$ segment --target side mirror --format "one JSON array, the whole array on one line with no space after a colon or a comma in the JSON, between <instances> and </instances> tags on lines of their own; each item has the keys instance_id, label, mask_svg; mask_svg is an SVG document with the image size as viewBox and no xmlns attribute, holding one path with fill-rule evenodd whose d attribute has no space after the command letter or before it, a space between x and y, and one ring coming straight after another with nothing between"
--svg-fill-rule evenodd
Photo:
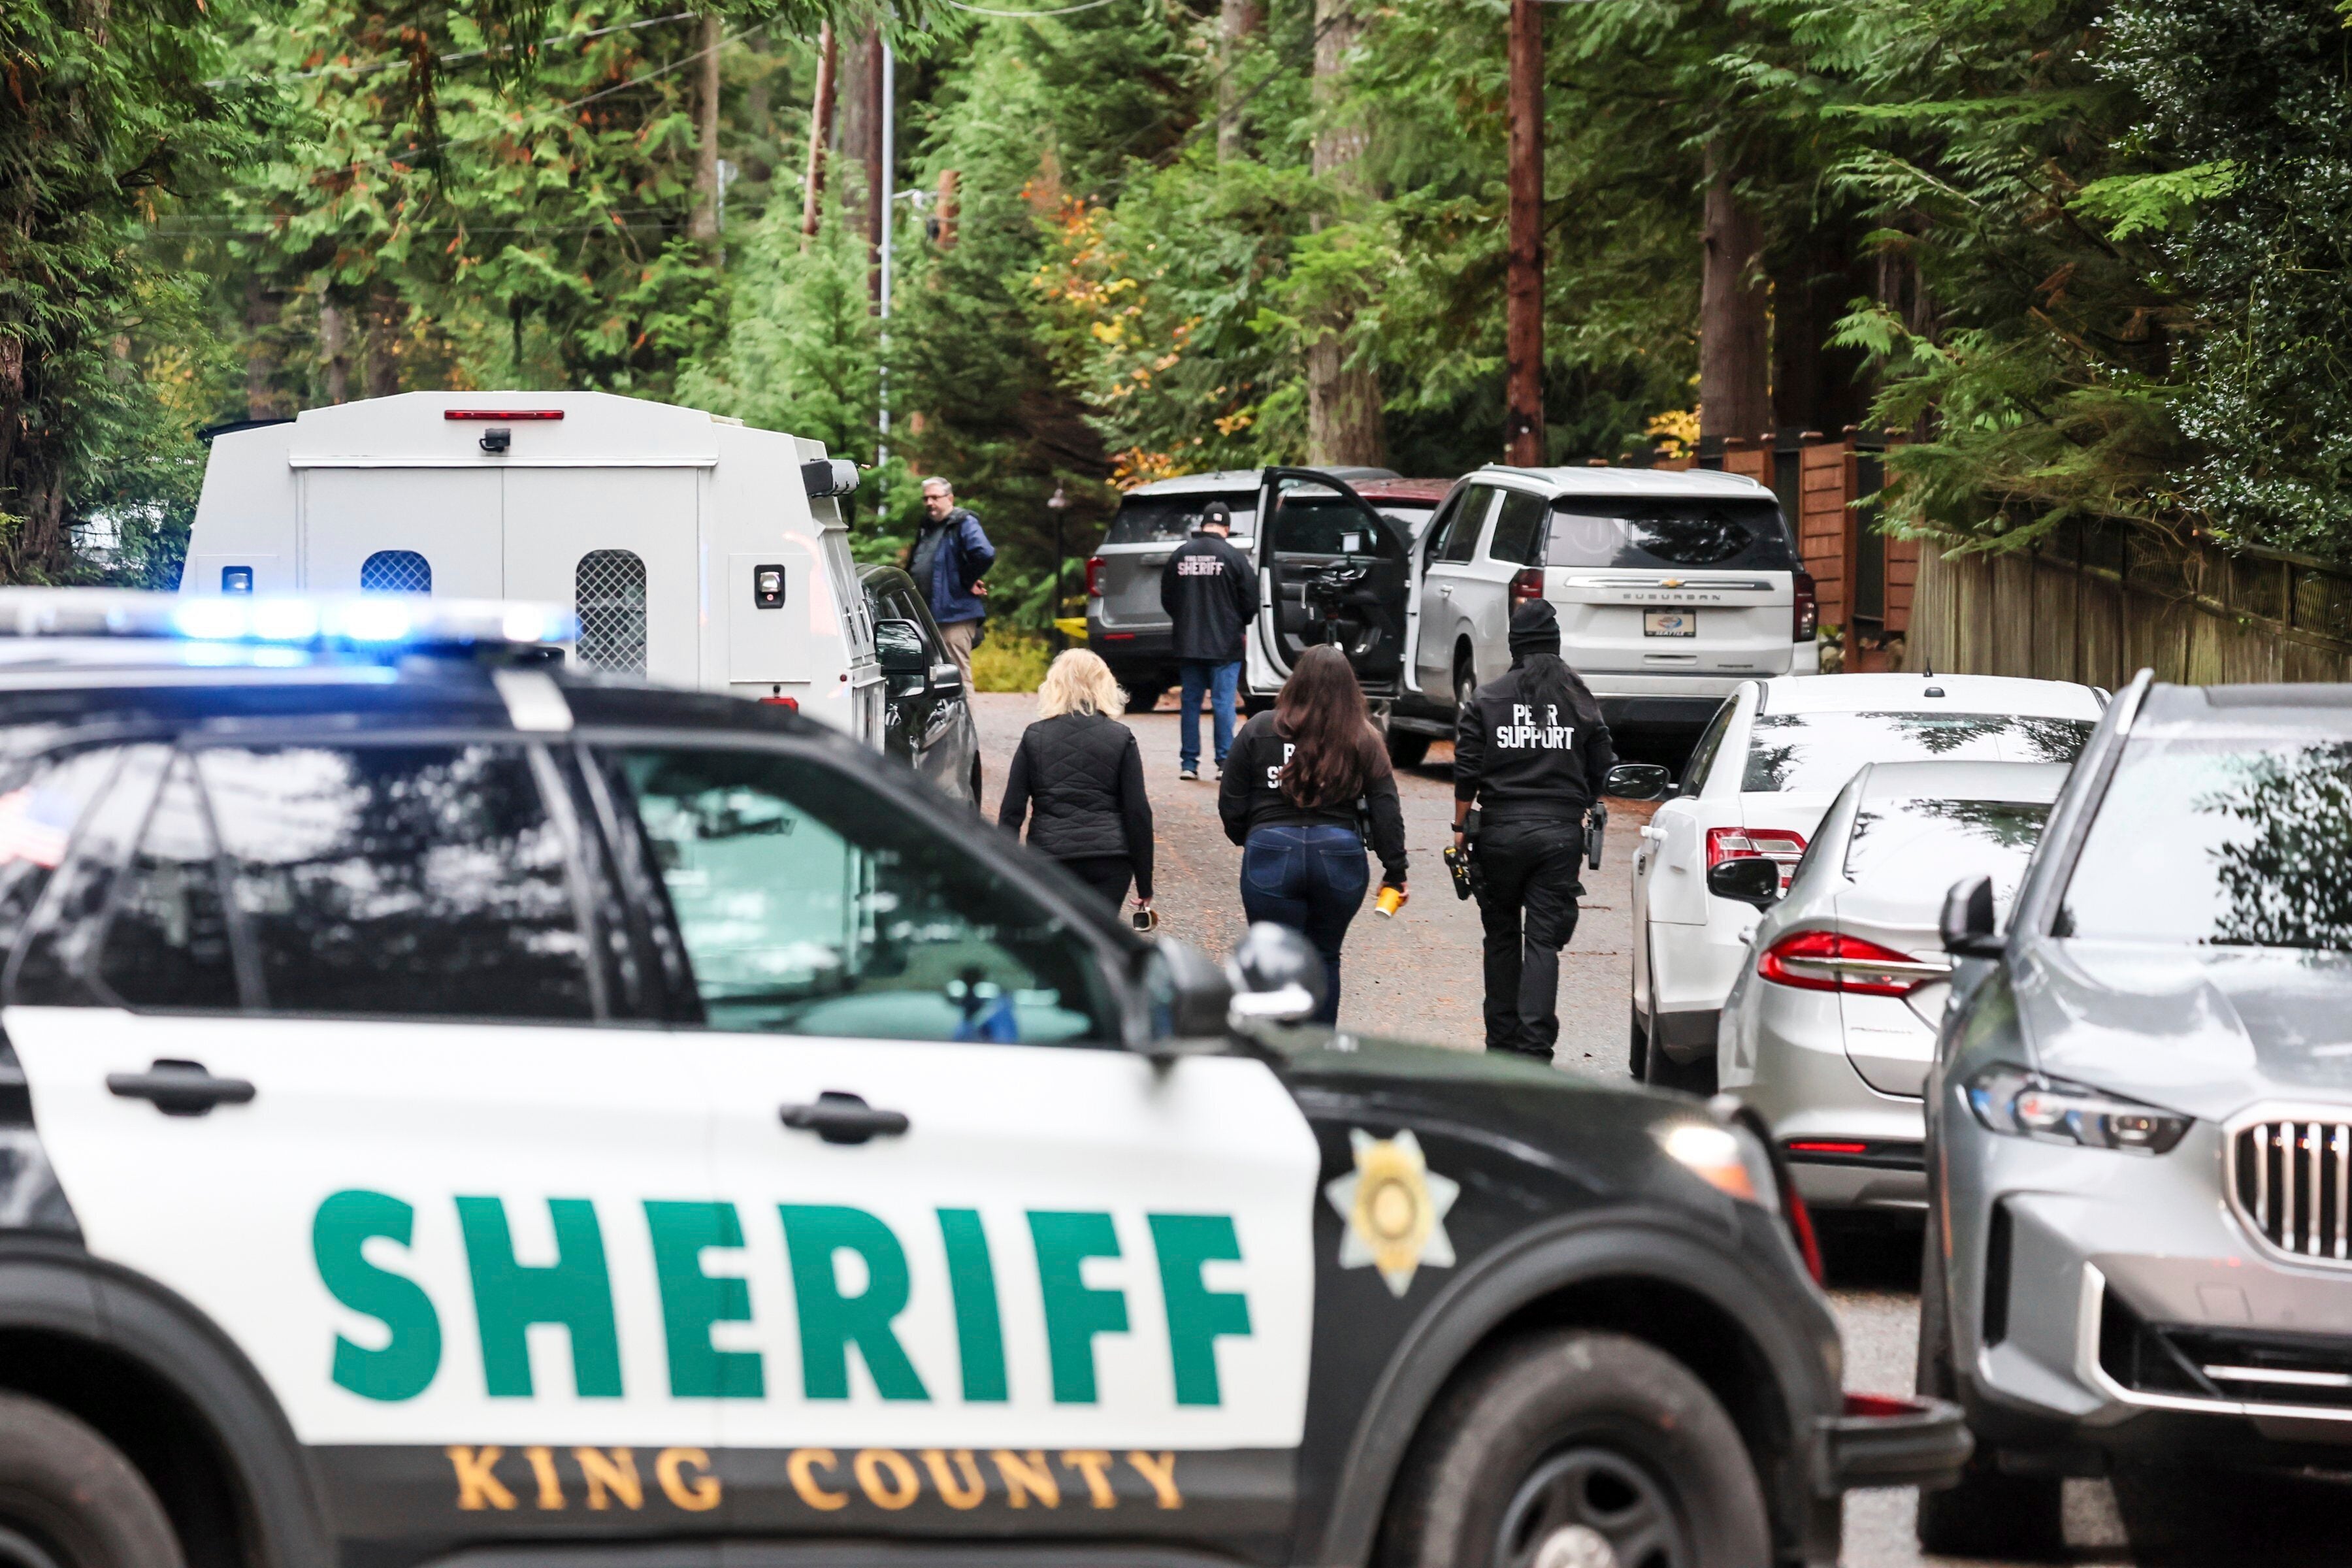
<instances>
[{"instance_id":1,"label":"side mirror","mask_svg":"<svg viewBox=\"0 0 2352 1568\"><path fill-rule=\"evenodd\" d=\"M1705 881L1710 893L1722 898L1748 903L1763 911L1780 900L1780 867L1777 862L1759 857L1748 856L1720 862L1707 869Z\"/></svg>"},{"instance_id":2,"label":"side mirror","mask_svg":"<svg viewBox=\"0 0 2352 1568\"><path fill-rule=\"evenodd\" d=\"M1619 763L1609 770L1603 786L1605 795L1623 799L1641 801L1664 799L1673 792L1673 776L1670 769L1656 763Z\"/></svg>"},{"instance_id":3,"label":"side mirror","mask_svg":"<svg viewBox=\"0 0 2352 1568\"><path fill-rule=\"evenodd\" d=\"M2006 944L1998 932L1993 888L1990 877L1980 875L1958 880L1948 892L1939 919L1939 933L1947 952L1954 957L1989 959L2000 957Z\"/></svg>"},{"instance_id":4,"label":"side mirror","mask_svg":"<svg viewBox=\"0 0 2352 1568\"><path fill-rule=\"evenodd\" d=\"M905 620L877 620L874 626L878 664L887 676L924 678L929 665L929 652L920 629L915 622Z\"/></svg>"},{"instance_id":5,"label":"side mirror","mask_svg":"<svg viewBox=\"0 0 2352 1568\"><path fill-rule=\"evenodd\" d=\"M1195 946L1171 939L1160 939L1143 958L1145 987L1150 1010L1151 1054L1171 1057L1203 1042L1223 1043L1234 989L1224 971Z\"/></svg>"},{"instance_id":6,"label":"side mirror","mask_svg":"<svg viewBox=\"0 0 2352 1568\"><path fill-rule=\"evenodd\" d=\"M1321 956L1297 930L1270 922L1256 922L1250 927L1228 961L1227 973L1232 984L1230 1013L1234 1022L1256 1021L1296 1023L1311 1017L1324 1003L1328 978Z\"/></svg>"}]
</instances>

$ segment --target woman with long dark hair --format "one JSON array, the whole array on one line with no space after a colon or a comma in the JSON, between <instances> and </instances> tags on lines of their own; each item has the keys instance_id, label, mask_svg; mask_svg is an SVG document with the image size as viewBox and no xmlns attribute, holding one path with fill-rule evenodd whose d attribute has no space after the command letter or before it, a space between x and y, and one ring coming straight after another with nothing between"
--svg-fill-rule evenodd
<instances>
[{"instance_id":1,"label":"woman with long dark hair","mask_svg":"<svg viewBox=\"0 0 2352 1568\"><path fill-rule=\"evenodd\" d=\"M1454 760L1456 845L1471 847L1484 930L1486 1047L1550 1062L1558 1037L1557 998L1559 956L1578 923L1586 814L1601 797L1615 753L1598 703L1581 678L1561 659L1558 613L1547 600L1521 605L1512 616L1507 644L1513 661L1507 674L1478 688L1459 715Z\"/></svg>"},{"instance_id":2,"label":"woman with long dark hair","mask_svg":"<svg viewBox=\"0 0 2352 1568\"><path fill-rule=\"evenodd\" d=\"M1251 921L1270 921L1299 930L1324 959L1328 984L1318 1021L1336 1024L1340 989L1340 952L1345 934L1370 889L1366 837L1383 865L1382 885L1405 888L1407 861L1400 801L1391 764L1369 713L1357 677L1342 653L1328 645L1307 647L1281 689L1273 710L1253 718L1236 736L1220 784L1220 815L1230 839L1244 847L1240 894Z\"/></svg>"}]
</instances>

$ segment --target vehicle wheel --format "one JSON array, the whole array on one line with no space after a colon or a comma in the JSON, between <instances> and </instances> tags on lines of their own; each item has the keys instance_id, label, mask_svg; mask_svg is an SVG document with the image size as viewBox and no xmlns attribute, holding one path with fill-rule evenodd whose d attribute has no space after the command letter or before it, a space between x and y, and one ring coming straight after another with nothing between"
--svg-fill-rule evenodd
<instances>
[{"instance_id":1,"label":"vehicle wheel","mask_svg":"<svg viewBox=\"0 0 2352 1568\"><path fill-rule=\"evenodd\" d=\"M1125 710L1129 712L1141 712L1152 710L1168 689L1167 686L1138 685L1128 689Z\"/></svg>"},{"instance_id":2,"label":"vehicle wheel","mask_svg":"<svg viewBox=\"0 0 2352 1568\"><path fill-rule=\"evenodd\" d=\"M1739 1434L1707 1389L1679 1362L1647 1343L1618 1334L1566 1330L1518 1341L1488 1356L1448 1389L1417 1436L1382 1532L1383 1568L1562 1568L1605 1562L1637 1568L1750 1568L1771 1559L1771 1543L1761 1489Z\"/></svg>"},{"instance_id":3,"label":"vehicle wheel","mask_svg":"<svg viewBox=\"0 0 2352 1568\"><path fill-rule=\"evenodd\" d=\"M1476 689L1475 668L1466 662L1457 666L1454 676L1455 710L1457 717L1472 704Z\"/></svg>"},{"instance_id":4,"label":"vehicle wheel","mask_svg":"<svg viewBox=\"0 0 2352 1568\"><path fill-rule=\"evenodd\" d=\"M1929 1554L2032 1561L2058 1560L2067 1554L2063 1526L2063 1478L2000 1473L1994 1453L1981 1447L1964 1468L1955 1487L1919 1495L1916 1531L1922 1550ZM1923 1245L1920 1325L1916 1387L1919 1393L1939 1398L1957 1398L1958 1389L1952 1364L1948 1294L1940 1248L1936 1245L1937 1222L1932 1204Z\"/></svg>"},{"instance_id":5,"label":"vehicle wheel","mask_svg":"<svg viewBox=\"0 0 2352 1568\"><path fill-rule=\"evenodd\" d=\"M1629 1074L1634 1082L1646 1082L1646 1061L1648 1051L1648 1032L1639 1010L1635 1007L1630 1010Z\"/></svg>"},{"instance_id":6,"label":"vehicle wheel","mask_svg":"<svg viewBox=\"0 0 2352 1568\"><path fill-rule=\"evenodd\" d=\"M1244 694L1239 700L1244 718L1252 718L1272 710L1275 705L1275 699Z\"/></svg>"},{"instance_id":7,"label":"vehicle wheel","mask_svg":"<svg viewBox=\"0 0 2352 1568\"><path fill-rule=\"evenodd\" d=\"M1416 767L1424 760L1432 743L1430 736L1391 729L1385 733L1388 753L1393 765L1402 768Z\"/></svg>"},{"instance_id":8,"label":"vehicle wheel","mask_svg":"<svg viewBox=\"0 0 2352 1568\"><path fill-rule=\"evenodd\" d=\"M1712 1054L1686 1064L1677 1063L1662 1048L1647 1048L1645 1052L1645 1070L1643 1081L1654 1087L1678 1090L1705 1098L1713 1096L1717 1090L1717 1061Z\"/></svg>"},{"instance_id":9,"label":"vehicle wheel","mask_svg":"<svg viewBox=\"0 0 2352 1568\"><path fill-rule=\"evenodd\" d=\"M182 1568L184 1555L168 1517L147 1481L121 1453L85 1423L46 1403L16 1394L0 1394L0 1562L20 1568Z\"/></svg>"}]
</instances>

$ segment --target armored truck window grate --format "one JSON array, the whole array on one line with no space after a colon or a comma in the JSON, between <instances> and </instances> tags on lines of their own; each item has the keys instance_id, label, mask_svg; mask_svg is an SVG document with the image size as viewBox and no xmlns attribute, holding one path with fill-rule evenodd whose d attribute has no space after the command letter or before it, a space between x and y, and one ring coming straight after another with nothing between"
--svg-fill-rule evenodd
<instances>
[{"instance_id":1,"label":"armored truck window grate","mask_svg":"<svg viewBox=\"0 0 2352 1568\"><path fill-rule=\"evenodd\" d=\"M363 561L360 575L361 592L373 594L431 594L433 584L431 565L422 554L412 551L392 550L373 552Z\"/></svg>"},{"instance_id":2,"label":"armored truck window grate","mask_svg":"<svg viewBox=\"0 0 2352 1568\"><path fill-rule=\"evenodd\" d=\"M579 622L578 658L585 668L615 672L643 674L646 667L646 571L641 557L626 550L599 550L583 555L575 574L575 605Z\"/></svg>"}]
</instances>

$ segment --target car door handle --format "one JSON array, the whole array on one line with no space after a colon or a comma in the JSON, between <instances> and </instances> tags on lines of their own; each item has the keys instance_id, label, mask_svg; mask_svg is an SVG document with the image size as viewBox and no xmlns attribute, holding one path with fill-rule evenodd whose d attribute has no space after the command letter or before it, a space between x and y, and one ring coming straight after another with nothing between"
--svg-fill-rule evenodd
<instances>
[{"instance_id":1,"label":"car door handle","mask_svg":"<svg viewBox=\"0 0 2352 1568\"><path fill-rule=\"evenodd\" d=\"M202 1116L218 1104L246 1104L256 1099L256 1087L248 1080L214 1076L199 1062L176 1059L157 1059L147 1072L109 1073L105 1081L109 1091L117 1097L146 1100L167 1116Z\"/></svg>"},{"instance_id":2,"label":"car door handle","mask_svg":"<svg viewBox=\"0 0 2352 1568\"><path fill-rule=\"evenodd\" d=\"M783 1125L794 1131L814 1131L825 1142L838 1144L863 1144L877 1136L900 1136L909 1131L910 1121L903 1112L872 1108L861 1096L843 1091L824 1090L814 1103L783 1105L779 1111Z\"/></svg>"}]
</instances>

